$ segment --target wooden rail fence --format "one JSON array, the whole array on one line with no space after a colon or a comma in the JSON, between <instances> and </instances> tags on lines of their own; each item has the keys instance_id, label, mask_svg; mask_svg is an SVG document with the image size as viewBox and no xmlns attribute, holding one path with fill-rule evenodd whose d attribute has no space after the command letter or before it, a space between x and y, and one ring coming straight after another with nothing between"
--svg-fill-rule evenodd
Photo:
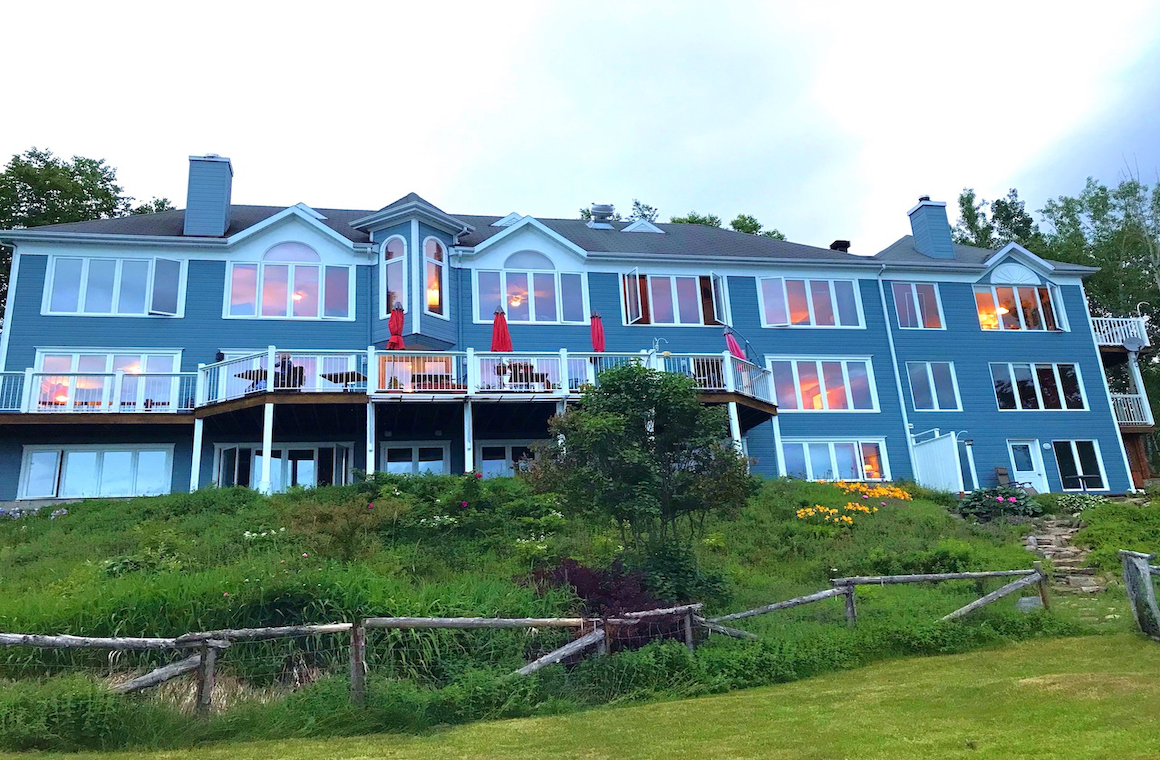
<instances>
[{"instance_id":1,"label":"wooden rail fence","mask_svg":"<svg viewBox=\"0 0 1160 760\"><path fill-rule=\"evenodd\" d=\"M858 586L937 582L1007 577L1016 579L940 619L945 622L957 619L1028 586L1037 585L1044 608L1048 608L1047 576L1039 562L1028 570L848 577L831 579L832 588L751 609L711 618L702 617L702 603L623 613L614 618L369 617L353 622L191 632L174 638L124 637L101 637L0 633L0 646L23 646L54 649L93 648L117 651L196 650L192 654L113 687L116 693L129 693L152 687L194 671L197 685L196 710L200 716L210 713L218 659L232 643L337 634L349 634L350 697L355 704L364 704L367 672L366 640L367 630L572 628L578 637L516 670L512 675L528 675L546 666L591 650L600 656L609 653L608 626L637 626L658 618L679 618L683 643L692 651L696 645L696 629L740 639L759 640L759 635L722 624L843 596L848 626L857 625L855 591ZM1154 556L1123 551L1126 580L1131 562L1133 578L1147 577L1148 583L1139 583L1142 602L1133 601L1133 609L1151 610L1156 636L1160 639L1160 617L1151 583L1151 574L1160 574L1160 568L1147 564Z\"/></svg>"},{"instance_id":2,"label":"wooden rail fence","mask_svg":"<svg viewBox=\"0 0 1160 760\"><path fill-rule=\"evenodd\" d=\"M1160 641L1160 609L1157 604L1153 577L1160 576L1160 566L1151 564L1157 555L1121 550L1119 554L1121 558L1124 580L1132 614L1142 632L1155 640Z\"/></svg>"}]
</instances>

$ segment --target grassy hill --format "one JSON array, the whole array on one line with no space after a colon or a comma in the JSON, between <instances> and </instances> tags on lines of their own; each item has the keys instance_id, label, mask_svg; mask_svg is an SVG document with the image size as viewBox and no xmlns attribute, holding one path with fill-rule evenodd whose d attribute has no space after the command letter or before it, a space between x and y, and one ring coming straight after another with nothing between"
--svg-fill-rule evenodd
<instances>
[{"instance_id":1,"label":"grassy hill","mask_svg":"<svg viewBox=\"0 0 1160 760\"><path fill-rule=\"evenodd\" d=\"M322 741L307 739L200 747L194 750L155 753L53 755L74 760L239 760L274 757L297 760L387 757L403 760L498 758L513 760L656 758L860 758L867 760L934 758L1086 760L1090 758L1153 759L1160 736L1160 646L1133 634L1095 637L1031 642L947 657L905 659L794 683L696 699L586 712L581 715L522 719L462 726L419 737L380 735Z\"/></svg>"},{"instance_id":2,"label":"grassy hill","mask_svg":"<svg viewBox=\"0 0 1160 760\"><path fill-rule=\"evenodd\" d=\"M354 486L297 491L268 498L240 488L122 501L90 501L69 506L67 513L0 520L0 632L167 636L204 629L350 620L364 615L565 615L585 610L574 589L533 582L531 572L569 558L600 571L621 562L637 569L647 595L662 601L704 600L711 614L744 609L819 590L835 575L1023 568L1031 563L1014 526L971 524L949 514L947 497L915 491L915 499L845 492L829 484L768 481L737 516L709 520L688 552L643 559L626 554L616 526L561 512L558 499L514 479L478 480L471 477L380 478ZM227 651L220 667L233 692L222 696L223 714L198 723L182 711L188 692L177 685L158 696L127 698L107 695L101 678L157 662L158 654L129 655L112 663L101 653L57 653L11 648L0 652L0 747L180 746L207 740L413 731L484 718L560 713L599 704L711 693L792 680L900 655L955 652L1004 641L1088 631L1073 614L1017 613L1009 599L955 624L936 623L937 618L980 595L975 582L859 589L859 627L846 629L840 599L743 621L761 643L711 639L693 655L671 641L629 650L529 678L510 679L511 670L567 639L565 633L510 631L379 632L370 637L368 707L358 711L346 705L345 639L337 637L238 645ZM853 522L827 521L820 506Z\"/></svg>"}]
</instances>

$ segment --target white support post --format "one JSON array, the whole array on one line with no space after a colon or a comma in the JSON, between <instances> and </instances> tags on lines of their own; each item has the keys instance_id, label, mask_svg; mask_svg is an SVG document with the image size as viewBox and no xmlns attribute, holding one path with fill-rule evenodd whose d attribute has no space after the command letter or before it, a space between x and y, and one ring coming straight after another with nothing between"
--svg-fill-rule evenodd
<instances>
[{"instance_id":1,"label":"white support post","mask_svg":"<svg viewBox=\"0 0 1160 760\"><path fill-rule=\"evenodd\" d=\"M478 363L473 348L467 346L465 359L467 374L467 394L471 395L478 392L480 375Z\"/></svg>"},{"instance_id":2,"label":"white support post","mask_svg":"<svg viewBox=\"0 0 1160 760\"><path fill-rule=\"evenodd\" d=\"M111 398L107 399L105 411L110 412L118 412L120 409L120 402L123 386L124 374L124 370L118 370L114 372L112 393ZM141 390L140 384L137 391Z\"/></svg>"},{"instance_id":3,"label":"white support post","mask_svg":"<svg viewBox=\"0 0 1160 760\"><path fill-rule=\"evenodd\" d=\"M732 401L727 404L728 410L730 433L734 445L740 452L742 441L742 434L737 405L737 402Z\"/></svg>"},{"instance_id":4,"label":"white support post","mask_svg":"<svg viewBox=\"0 0 1160 760\"><path fill-rule=\"evenodd\" d=\"M559 387L556 394L566 398L569 391L569 377L568 352L566 348L561 348L559 351L560 358L559 377ZM567 403L562 401L561 404Z\"/></svg>"},{"instance_id":5,"label":"white support post","mask_svg":"<svg viewBox=\"0 0 1160 760\"><path fill-rule=\"evenodd\" d=\"M377 392L379 388L378 365L375 346L369 345L367 351L367 381L366 390L368 395Z\"/></svg>"},{"instance_id":6,"label":"white support post","mask_svg":"<svg viewBox=\"0 0 1160 760\"><path fill-rule=\"evenodd\" d=\"M1145 419L1144 424L1149 425L1155 424L1154 423L1150 402L1148 404L1147 393L1139 367L1137 355L1131 354L1127 363L1134 388L1134 392L1141 398L1141 407Z\"/></svg>"},{"instance_id":7,"label":"white support post","mask_svg":"<svg viewBox=\"0 0 1160 760\"><path fill-rule=\"evenodd\" d=\"M274 409L274 403L265 403L264 410L262 452L263 458L258 489L262 494L270 494L272 490L271 468Z\"/></svg>"},{"instance_id":8,"label":"white support post","mask_svg":"<svg viewBox=\"0 0 1160 760\"><path fill-rule=\"evenodd\" d=\"M464 403L464 473L471 473L474 469L474 432L472 400L466 399Z\"/></svg>"},{"instance_id":9,"label":"white support post","mask_svg":"<svg viewBox=\"0 0 1160 760\"><path fill-rule=\"evenodd\" d=\"M265 391L270 392L274 390L274 383L276 359L276 346L270 345L267 350L266 365L266 376Z\"/></svg>"},{"instance_id":10,"label":"white support post","mask_svg":"<svg viewBox=\"0 0 1160 760\"><path fill-rule=\"evenodd\" d=\"M199 418L194 420L193 435L193 444L191 461L190 485L189 489L191 493L197 491L200 486L200 477L203 442L203 428L204 420Z\"/></svg>"},{"instance_id":11,"label":"white support post","mask_svg":"<svg viewBox=\"0 0 1160 760\"><path fill-rule=\"evenodd\" d=\"M374 403L368 399L366 414L366 460L364 469L368 476L373 474L376 470L376 413Z\"/></svg>"},{"instance_id":12,"label":"white support post","mask_svg":"<svg viewBox=\"0 0 1160 760\"><path fill-rule=\"evenodd\" d=\"M205 405L207 401L206 395L207 377L204 363L197 364L197 375L195 381L194 407L196 408Z\"/></svg>"},{"instance_id":13,"label":"white support post","mask_svg":"<svg viewBox=\"0 0 1160 760\"><path fill-rule=\"evenodd\" d=\"M723 359L724 377L726 391L735 393L736 389L735 368L733 360L734 358L730 351L727 350L722 352ZM736 435L735 440L740 440ZM730 415L735 413L735 409Z\"/></svg>"},{"instance_id":14,"label":"white support post","mask_svg":"<svg viewBox=\"0 0 1160 760\"><path fill-rule=\"evenodd\" d=\"M34 370L31 368L26 368L25 373L22 394L21 411L27 413L32 411L33 385L33 378Z\"/></svg>"}]
</instances>

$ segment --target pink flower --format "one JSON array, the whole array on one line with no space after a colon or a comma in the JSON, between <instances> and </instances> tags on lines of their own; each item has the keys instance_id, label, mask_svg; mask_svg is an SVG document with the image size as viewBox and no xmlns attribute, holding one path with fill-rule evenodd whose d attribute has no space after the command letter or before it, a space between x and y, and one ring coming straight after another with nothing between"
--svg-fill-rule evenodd
<instances>
[{"instance_id":1,"label":"pink flower","mask_svg":"<svg viewBox=\"0 0 1160 760\"><path fill-rule=\"evenodd\" d=\"M224 597L228 597L229 595L229 593L228 592L224 592L223 595Z\"/></svg>"},{"instance_id":2,"label":"pink flower","mask_svg":"<svg viewBox=\"0 0 1160 760\"><path fill-rule=\"evenodd\" d=\"M879 503L883 506L885 506L887 505L885 501Z\"/></svg>"},{"instance_id":3,"label":"pink flower","mask_svg":"<svg viewBox=\"0 0 1160 760\"><path fill-rule=\"evenodd\" d=\"M863 494L861 498L863 499L867 499L868 497L868 495L867 494Z\"/></svg>"},{"instance_id":4,"label":"pink flower","mask_svg":"<svg viewBox=\"0 0 1160 760\"><path fill-rule=\"evenodd\" d=\"M1007 501L1011 503L1015 503L1017 502L1017 498L1013 496L1009 497L1008 497Z\"/></svg>"},{"instance_id":5,"label":"pink flower","mask_svg":"<svg viewBox=\"0 0 1160 760\"><path fill-rule=\"evenodd\" d=\"M468 506L468 502L466 501L461 501L462 502L460 504L461 508L465 508Z\"/></svg>"},{"instance_id":6,"label":"pink flower","mask_svg":"<svg viewBox=\"0 0 1160 760\"><path fill-rule=\"evenodd\" d=\"M306 553L305 552L301 555L303 558L307 558L308 557L308 553Z\"/></svg>"},{"instance_id":7,"label":"pink flower","mask_svg":"<svg viewBox=\"0 0 1160 760\"><path fill-rule=\"evenodd\" d=\"M373 503L368 503L367 508L368 511L373 510L374 506Z\"/></svg>"},{"instance_id":8,"label":"pink flower","mask_svg":"<svg viewBox=\"0 0 1160 760\"><path fill-rule=\"evenodd\" d=\"M475 473L474 476L475 478L480 479L483 477L482 473Z\"/></svg>"},{"instance_id":9,"label":"pink flower","mask_svg":"<svg viewBox=\"0 0 1160 760\"><path fill-rule=\"evenodd\" d=\"M1004 500L1004 498L1000 496L996 496L995 499L999 502L1003 502Z\"/></svg>"}]
</instances>

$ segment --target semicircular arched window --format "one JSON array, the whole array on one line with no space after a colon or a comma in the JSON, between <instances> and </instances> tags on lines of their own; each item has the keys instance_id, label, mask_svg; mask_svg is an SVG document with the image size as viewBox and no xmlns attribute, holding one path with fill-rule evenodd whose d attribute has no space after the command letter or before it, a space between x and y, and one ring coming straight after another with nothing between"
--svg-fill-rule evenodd
<instances>
[{"instance_id":1,"label":"semicircular arched window","mask_svg":"<svg viewBox=\"0 0 1160 760\"><path fill-rule=\"evenodd\" d=\"M231 262L229 277L230 283L227 316L237 318L322 319L350 319L352 311L352 266L323 265L317 251L306 243L284 242L273 246L264 254L261 263Z\"/></svg>"}]
</instances>

